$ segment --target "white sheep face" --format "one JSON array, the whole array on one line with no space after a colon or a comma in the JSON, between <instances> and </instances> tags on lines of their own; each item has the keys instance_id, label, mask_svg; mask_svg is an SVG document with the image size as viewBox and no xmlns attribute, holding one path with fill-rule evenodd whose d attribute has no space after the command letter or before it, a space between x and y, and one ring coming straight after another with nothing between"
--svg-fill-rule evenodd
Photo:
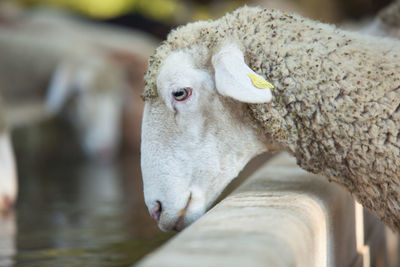
<instances>
[{"instance_id":1,"label":"white sheep face","mask_svg":"<svg viewBox=\"0 0 400 267\"><path fill-rule=\"evenodd\" d=\"M180 230L200 217L212 204L225 187L238 173L251 158L265 150L265 145L254 129L250 126L246 104L221 95L215 87L212 66L199 68L195 65L192 53L179 51L172 53L168 56L160 70L157 81L159 97L145 103L142 128L141 163L143 177L145 200L151 214L158 221L159 227L163 230ZM191 95L182 100L181 94L175 94L185 88L191 88Z\"/></svg>"}]
</instances>

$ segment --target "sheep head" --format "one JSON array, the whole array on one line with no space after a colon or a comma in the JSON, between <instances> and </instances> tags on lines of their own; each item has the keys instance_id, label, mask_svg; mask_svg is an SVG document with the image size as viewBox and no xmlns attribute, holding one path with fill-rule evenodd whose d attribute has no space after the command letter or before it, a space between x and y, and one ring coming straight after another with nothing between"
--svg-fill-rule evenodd
<instances>
[{"instance_id":1,"label":"sheep head","mask_svg":"<svg viewBox=\"0 0 400 267\"><path fill-rule=\"evenodd\" d=\"M198 47L172 51L165 59L156 76L156 84L157 96L146 100L144 111L142 129L141 160L144 188L145 200L151 214L158 222L159 227L163 230L180 230L204 214L222 191L252 157L266 150L265 137L258 134L248 110L248 103L265 103L270 101L272 96L269 88L273 86L256 74L246 65L242 51L237 45L228 44L220 47L207 55L201 56L203 62L199 62Z\"/></svg>"}]
</instances>

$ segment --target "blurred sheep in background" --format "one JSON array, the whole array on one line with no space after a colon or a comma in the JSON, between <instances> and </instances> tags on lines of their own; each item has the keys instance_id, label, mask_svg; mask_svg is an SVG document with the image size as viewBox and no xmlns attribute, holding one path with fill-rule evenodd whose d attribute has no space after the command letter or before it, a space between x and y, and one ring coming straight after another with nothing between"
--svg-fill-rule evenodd
<instances>
[{"instance_id":1,"label":"blurred sheep in background","mask_svg":"<svg viewBox=\"0 0 400 267\"><path fill-rule=\"evenodd\" d=\"M126 138L125 142L132 149L137 149L140 141L140 130L143 102L140 97L143 87L143 74L147 63L147 59L159 41L142 32L95 24L69 14L46 9L27 11L3 2L0 6L0 92L3 97L0 128L0 212L4 213L13 205L17 194L16 166L7 130L12 131L27 125L35 125L50 118L63 116L71 123L77 134L78 140L85 155L91 159L103 161L110 161L117 155L122 135ZM58 139L58 143L68 143L72 141ZM50 137L43 132L46 143ZM44 152L40 149L39 154Z\"/></svg>"},{"instance_id":2,"label":"blurred sheep in background","mask_svg":"<svg viewBox=\"0 0 400 267\"><path fill-rule=\"evenodd\" d=\"M8 212L12 206L16 198L17 194L17 182L15 161L10 139L8 131L5 120L4 111L1 100L0 98L0 218Z\"/></svg>"},{"instance_id":3,"label":"blurred sheep in background","mask_svg":"<svg viewBox=\"0 0 400 267\"><path fill-rule=\"evenodd\" d=\"M68 14L46 10L23 12L18 16L0 19L0 87L7 106L24 106L24 103L42 103L46 115L51 116L65 114L76 130L84 153L92 159L112 159L117 152L121 135L121 119L124 111L128 112L129 116L123 116L126 120L122 122L129 133L128 144L139 144L142 102L139 96L142 89L142 79L147 59L157 44L157 40L141 32L91 23ZM26 120L30 120L30 114L26 114Z\"/></svg>"}]
</instances>

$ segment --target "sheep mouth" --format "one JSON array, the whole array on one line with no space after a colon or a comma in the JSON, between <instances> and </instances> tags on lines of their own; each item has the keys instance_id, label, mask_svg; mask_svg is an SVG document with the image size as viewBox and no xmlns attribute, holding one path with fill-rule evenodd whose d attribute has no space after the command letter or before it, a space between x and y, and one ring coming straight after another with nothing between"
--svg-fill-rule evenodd
<instances>
[{"instance_id":1,"label":"sheep mouth","mask_svg":"<svg viewBox=\"0 0 400 267\"><path fill-rule=\"evenodd\" d=\"M184 227L184 222L185 216L187 212L187 211L192 199L192 194L191 192L188 198L187 202L184 208L179 211L178 214L179 216L173 228L173 230L177 231L181 231Z\"/></svg>"}]
</instances>

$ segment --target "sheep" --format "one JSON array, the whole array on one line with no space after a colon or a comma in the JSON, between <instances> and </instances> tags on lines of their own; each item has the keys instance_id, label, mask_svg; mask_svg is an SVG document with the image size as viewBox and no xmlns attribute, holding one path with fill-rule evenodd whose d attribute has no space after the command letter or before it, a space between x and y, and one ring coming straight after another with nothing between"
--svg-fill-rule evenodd
<instances>
[{"instance_id":1,"label":"sheep","mask_svg":"<svg viewBox=\"0 0 400 267\"><path fill-rule=\"evenodd\" d=\"M162 230L181 230L202 215L212 204L221 192L251 158L265 151L287 151L295 157L299 166L308 171L326 176L330 181L340 184L354 195L359 201L393 229L400 230L400 130L400 41L338 30L334 26L316 22L297 15L259 8L243 7L215 21L201 21L180 27L173 31L150 59L145 78L145 89L142 95L145 103L142 127L141 162L145 199L151 215Z\"/></svg>"},{"instance_id":2,"label":"sheep","mask_svg":"<svg viewBox=\"0 0 400 267\"><path fill-rule=\"evenodd\" d=\"M8 131L6 124L5 113L4 115L3 105L0 98L0 217L6 214L11 208L16 199L18 189L17 182L16 167L15 160Z\"/></svg>"},{"instance_id":3,"label":"sheep","mask_svg":"<svg viewBox=\"0 0 400 267\"><path fill-rule=\"evenodd\" d=\"M42 102L50 115L64 114L71 122L78 134L83 151L89 158L100 159L111 159L115 154L120 143L121 129L121 118L126 98L134 90L141 91L142 87L138 86L137 81L130 81L133 72L144 67L135 65L152 52L156 45L157 41L142 33L134 31L123 30L113 27L92 25L87 22L83 22L72 16L48 11L25 12L21 17L14 18L7 23L0 23L0 86L7 105L17 104L22 101L35 101ZM140 121L138 114L133 114L129 119L136 118L135 127L128 125L138 137ZM136 99L131 105L141 107L142 103L140 99Z\"/></svg>"}]
</instances>

